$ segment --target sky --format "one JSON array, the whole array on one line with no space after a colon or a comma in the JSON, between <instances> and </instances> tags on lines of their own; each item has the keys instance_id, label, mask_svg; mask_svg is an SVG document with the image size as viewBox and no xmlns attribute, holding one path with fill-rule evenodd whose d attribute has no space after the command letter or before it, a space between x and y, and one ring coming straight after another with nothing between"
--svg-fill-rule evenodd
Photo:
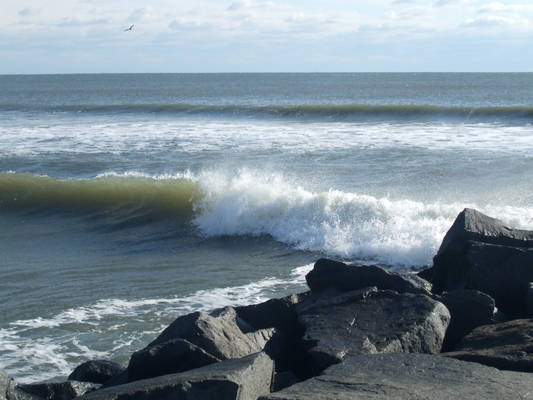
<instances>
[{"instance_id":1,"label":"sky","mask_svg":"<svg viewBox=\"0 0 533 400\"><path fill-rule=\"evenodd\" d=\"M0 74L61 73L169 72L501 72L533 72L533 0L490 1L474 0L329 0L325 1L311 0L151 0L2 0L0 4ZM132 31L124 31L133 24Z\"/></svg>"}]
</instances>

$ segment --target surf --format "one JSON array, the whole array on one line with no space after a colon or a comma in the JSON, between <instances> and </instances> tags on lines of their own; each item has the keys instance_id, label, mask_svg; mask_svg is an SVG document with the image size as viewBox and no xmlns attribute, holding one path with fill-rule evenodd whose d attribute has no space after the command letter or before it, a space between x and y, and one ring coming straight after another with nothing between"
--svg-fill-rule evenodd
<instances>
[{"instance_id":1,"label":"surf","mask_svg":"<svg viewBox=\"0 0 533 400\"><path fill-rule=\"evenodd\" d=\"M231 172L207 170L196 174L184 173L173 176L151 176L139 174L103 174L91 179L60 179L44 176L15 173L0 174L0 212L20 212L89 215L106 223L120 221L120 226L133 228L159 221L181 221L190 227L188 234L208 238L268 236L297 250L315 252L344 259L372 260L390 265L421 266L430 263L446 231L463 207L473 207L494 215L515 226L527 228L533 226L533 208L505 205L486 205L421 201L405 198L380 197L332 188L326 191L313 191L280 174L269 174L246 169ZM152 229L164 229L156 223Z\"/></svg>"},{"instance_id":2,"label":"surf","mask_svg":"<svg viewBox=\"0 0 533 400\"><path fill-rule=\"evenodd\" d=\"M529 106L447 106L428 104L383 104L379 105L351 103L341 104L324 103L310 104L264 104L260 105L242 104L230 104L160 103L102 104L72 104L42 105L36 106L14 103L1 103L0 112L35 112L97 115L120 114L128 114L167 115L175 117L194 117L215 116L229 118L248 118L342 122L399 121L432 121L514 123L533 123L533 107Z\"/></svg>"}]
</instances>

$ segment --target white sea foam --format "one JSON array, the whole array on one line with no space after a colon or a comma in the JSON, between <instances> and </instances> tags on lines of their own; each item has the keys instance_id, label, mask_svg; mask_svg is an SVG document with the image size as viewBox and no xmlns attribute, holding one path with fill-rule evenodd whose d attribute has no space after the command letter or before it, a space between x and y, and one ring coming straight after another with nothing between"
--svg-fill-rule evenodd
<instances>
[{"instance_id":1,"label":"white sea foam","mask_svg":"<svg viewBox=\"0 0 533 400\"><path fill-rule=\"evenodd\" d=\"M65 152L71 154L86 155L103 153L121 155L130 153L161 152L166 154L170 151L182 154L210 151L280 151L301 153L318 151L323 152L348 149L404 148L414 147L435 150L456 150L506 152L514 155L529 155L533 149L532 130L530 125L517 126L501 125L490 123L470 123L412 122L408 123L372 122L363 123L349 122L319 122L289 123L277 121L212 119L199 121L195 119L151 119L144 121L135 120L116 122L83 123L77 119L71 120L67 118L48 123L25 126L0 127L0 154L4 156L36 156L45 154Z\"/></svg>"},{"instance_id":2,"label":"white sea foam","mask_svg":"<svg viewBox=\"0 0 533 400\"><path fill-rule=\"evenodd\" d=\"M502 206L482 206L455 203L447 204L438 203L426 204L420 201L404 200L394 200L334 190L323 192L314 192L292 184L279 175L270 175L242 170L234 175L221 172L205 173L198 178L206 197L195 205L198 213L194 221L200 233L206 236L241 235L270 235L277 240L291 245L299 249L316 251L344 258L371 259L389 264L408 265L427 265L438 248L446 231L463 207L473 207L489 214L497 216L514 227L533 227L533 208Z\"/></svg>"},{"instance_id":3,"label":"white sea foam","mask_svg":"<svg viewBox=\"0 0 533 400\"><path fill-rule=\"evenodd\" d=\"M287 278L270 277L244 285L198 291L187 296L179 297L130 300L118 299L103 299L94 304L70 309L51 316L11 322L7 328L0 330L0 369L4 369L20 382L36 381L67 376L78 364L90 359L105 358L126 361L129 355L154 339L157 334L177 316L200 310L206 311L229 305L244 305L265 301L284 291L304 290L305 275L313 265L305 265L294 269Z\"/></svg>"}]
</instances>

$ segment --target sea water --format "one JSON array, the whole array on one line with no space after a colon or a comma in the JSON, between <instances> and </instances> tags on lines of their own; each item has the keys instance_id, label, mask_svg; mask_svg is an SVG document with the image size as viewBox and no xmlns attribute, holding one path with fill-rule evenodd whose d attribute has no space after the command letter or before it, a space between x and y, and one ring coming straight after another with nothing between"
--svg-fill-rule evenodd
<instances>
[{"instance_id":1,"label":"sea water","mask_svg":"<svg viewBox=\"0 0 533 400\"><path fill-rule=\"evenodd\" d=\"M447 229L462 208L473 207L514 227L533 228L533 74L412 74L131 74L0 76L0 367L22 382L63 377L84 360L104 357L126 364L129 354L151 341L164 326L183 313L228 305L247 304L305 290L305 275L317 258L328 257L358 263L377 263L406 274L429 265Z\"/></svg>"}]
</instances>

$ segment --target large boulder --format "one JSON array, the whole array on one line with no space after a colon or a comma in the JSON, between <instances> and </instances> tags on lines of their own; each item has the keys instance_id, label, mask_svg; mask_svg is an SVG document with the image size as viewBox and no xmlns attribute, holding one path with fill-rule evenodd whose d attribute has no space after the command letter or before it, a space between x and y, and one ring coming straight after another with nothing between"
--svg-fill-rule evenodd
<instances>
[{"instance_id":1,"label":"large boulder","mask_svg":"<svg viewBox=\"0 0 533 400\"><path fill-rule=\"evenodd\" d=\"M165 342L150 346L142 350L136 352L131 356L128 367L128 378L130 381L154 377L168 374L181 372L211 364L221 360L184 339L173 339Z\"/></svg>"},{"instance_id":2,"label":"large boulder","mask_svg":"<svg viewBox=\"0 0 533 400\"><path fill-rule=\"evenodd\" d=\"M120 365L114 362L107 360L90 360L81 364L69 375L68 379L83 382L89 382L103 384L124 371L124 368Z\"/></svg>"},{"instance_id":3,"label":"large boulder","mask_svg":"<svg viewBox=\"0 0 533 400\"><path fill-rule=\"evenodd\" d=\"M461 250L465 242L469 241L473 241L503 246L518 247L533 247L533 232L531 231L509 228L501 221L486 215L474 209L465 208L456 218L452 226L447 232L439 249L437 255L444 253L451 250Z\"/></svg>"},{"instance_id":4,"label":"large boulder","mask_svg":"<svg viewBox=\"0 0 533 400\"><path fill-rule=\"evenodd\" d=\"M474 330L468 335L454 348L452 352L443 353L443 355L467 361L472 361L506 370L533 372L533 319L524 319L520 320L514 320L503 323L488 325L479 327ZM529 379L533 382L533 376Z\"/></svg>"},{"instance_id":5,"label":"large boulder","mask_svg":"<svg viewBox=\"0 0 533 400\"><path fill-rule=\"evenodd\" d=\"M23 391L19 389L17 383L10 377L4 371L0 370L0 400L44 400L41 398L33 395L29 393Z\"/></svg>"},{"instance_id":6,"label":"large boulder","mask_svg":"<svg viewBox=\"0 0 533 400\"><path fill-rule=\"evenodd\" d=\"M195 312L178 318L170 325L151 343L146 347L150 347L176 339L183 339L197 346L216 358L222 360L238 358L254 353L262 351L275 332L275 329L257 331L240 319L232 307L226 307L209 314L202 312Z\"/></svg>"},{"instance_id":7,"label":"large boulder","mask_svg":"<svg viewBox=\"0 0 533 400\"><path fill-rule=\"evenodd\" d=\"M495 322L496 309L494 299L484 293L474 290L463 289L444 293L438 298L448 309L451 315L451 320L447 330L443 346L444 351L451 348L475 328L479 326L490 324Z\"/></svg>"},{"instance_id":8,"label":"large boulder","mask_svg":"<svg viewBox=\"0 0 533 400\"><path fill-rule=\"evenodd\" d=\"M296 305L309 296L311 292L304 293L291 295L281 298L271 299L262 303L236 307L235 309L239 317L255 329L259 330L275 328L277 332L277 340L271 340L267 346L265 346L265 350L275 361L276 371L290 371L295 374L302 380L311 376L311 372L309 369L308 357L303 348L300 339L303 334L303 330L298 321L298 316L296 312Z\"/></svg>"},{"instance_id":9,"label":"large boulder","mask_svg":"<svg viewBox=\"0 0 533 400\"><path fill-rule=\"evenodd\" d=\"M44 400L70 400L96 389L100 386L92 383L74 381L70 380L65 382L49 382L25 384L19 384L17 388L25 392L43 399Z\"/></svg>"},{"instance_id":10,"label":"large boulder","mask_svg":"<svg viewBox=\"0 0 533 400\"><path fill-rule=\"evenodd\" d=\"M401 352L440 353L446 329L450 320L450 314L444 305L424 295L407 293L402 294L391 291L377 291L375 287L347 292L326 292L307 298L298 305L297 309L300 323L305 327L303 341L309 352L315 373L335 363L339 363L347 356L353 354L368 354Z\"/></svg>"},{"instance_id":11,"label":"large boulder","mask_svg":"<svg viewBox=\"0 0 533 400\"><path fill-rule=\"evenodd\" d=\"M376 355L358 355L347 357L342 364L331 366L321 375L269 395L263 396L258 400L306 400L310 399L333 400L350 400L354 399L369 400L400 400L423 399L441 400L458 399L487 400L514 399L533 399L533 380L529 374L517 372L504 371L474 363L466 362L433 355L421 354L378 354Z\"/></svg>"},{"instance_id":12,"label":"large boulder","mask_svg":"<svg viewBox=\"0 0 533 400\"><path fill-rule=\"evenodd\" d=\"M306 276L306 280L309 287L313 292L318 292L333 288L342 291L350 291L374 286L381 290L391 290L401 293L411 293L428 294L427 290L413 281L404 276L390 272L378 265L362 265L358 266L350 265L337 261L326 259L320 259L315 263L314 267Z\"/></svg>"},{"instance_id":13,"label":"large boulder","mask_svg":"<svg viewBox=\"0 0 533 400\"><path fill-rule=\"evenodd\" d=\"M454 223L446 235L438 252L433 261L433 267L420 273L422 277L432 282L435 293L460 289L472 289L487 293L494 298L497 307L503 312L510 315L526 315L528 282L533 281L533 232L508 228L500 221L482 214L472 209L466 209L459 214Z\"/></svg>"},{"instance_id":14,"label":"large boulder","mask_svg":"<svg viewBox=\"0 0 533 400\"><path fill-rule=\"evenodd\" d=\"M528 288L526 298L527 299L526 302L527 312L528 316L533 317L533 282L530 282L528 286Z\"/></svg>"},{"instance_id":15,"label":"large boulder","mask_svg":"<svg viewBox=\"0 0 533 400\"><path fill-rule=\"evenodd\" d=\"M257 353L252 355L238 359L224 361L178 374L171 374L149 379L140 380L122 385L106 388L81 396L78 400L147 400L151 399L196 400L212 399L227 400L256 400L259 396L269 394L271 385L274 367L273 362L266 353Z\"/></svg>"},{"instance_id":16,"label":"large boulder","mask_svg":"<svg viewBox=\"0 0 533 400\"><path fill-rule=\"evenodd\" d=\"M294 333L298 335L299 326L297 322L297 315L294 307L303 299L309 295L309 292L298 294L294 294L281 298L277 298L271 299L262 303L235 307L236 312L238 317L246 322L256 330L270 328L275 328L286 333Z\"/></svg>"}]
</instances>

